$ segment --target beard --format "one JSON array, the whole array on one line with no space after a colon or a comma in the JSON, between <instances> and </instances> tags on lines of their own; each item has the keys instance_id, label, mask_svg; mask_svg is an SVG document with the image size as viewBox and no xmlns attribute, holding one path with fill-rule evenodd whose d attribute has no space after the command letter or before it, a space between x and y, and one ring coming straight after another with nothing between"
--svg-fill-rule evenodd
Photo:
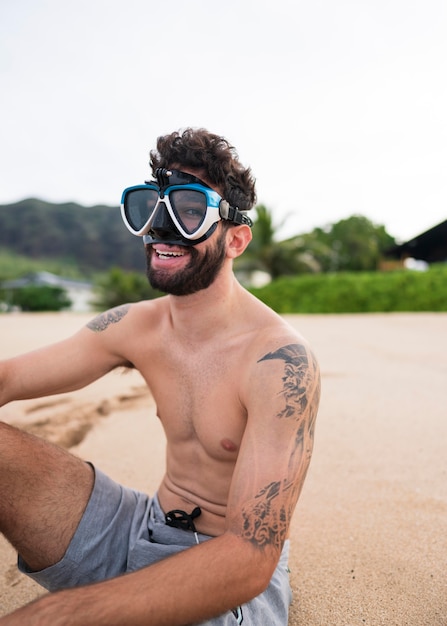
<instances>
[{"instance_id":1,"label":"beard","mask_svg":"<svg viewBox=\"0 0 447 626\"><path fill-rule=\"evenodd\" d=\"M146 257L147 267L146 274L150 284L153 288L166 293L177 296L181 296L190 295L204 289L208 288L214 281L222 267L226 257L225 242L225 233L221 233L216 241L216 245L202 253L192 246L188 247L190 259L187 265L180 271L176 273L162 270L154 270L151 265L151 258L155 253L150 245L146 247Z\"/></svg>"}]
</instances>

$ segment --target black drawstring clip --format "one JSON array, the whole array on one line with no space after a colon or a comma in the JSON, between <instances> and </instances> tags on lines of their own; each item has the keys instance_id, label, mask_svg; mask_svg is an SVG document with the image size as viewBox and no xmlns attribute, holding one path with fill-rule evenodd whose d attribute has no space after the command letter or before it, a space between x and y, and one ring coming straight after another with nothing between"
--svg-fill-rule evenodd
<instances>
[{"instance_id":1,"label":"black drawstring clip","mask_svg":"<svg viewBox=\"0 0 447 626\"><path fill-rule=\"evenodd\" d=\"M173 510L166 513L165 517L165 521L166 525L171 527L178 528L184 530L189 530L194 532L195 537L197 545L199 543L198 536L193 519L194 520L201 515L201 511L200 507L197 507L189 514L184 511L180 510Z\"/></svg>"}]
</instances>

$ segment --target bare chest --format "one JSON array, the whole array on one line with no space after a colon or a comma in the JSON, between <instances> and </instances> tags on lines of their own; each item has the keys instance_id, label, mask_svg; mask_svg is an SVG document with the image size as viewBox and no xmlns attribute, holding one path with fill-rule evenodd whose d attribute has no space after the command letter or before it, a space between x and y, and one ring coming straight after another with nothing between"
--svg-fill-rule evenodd
<instances>
[{"instance_id":1,"label":"bare chest","mask_svg":"<svg viewBox=\"0 0 447 626\"><path fill-rule=\"evenodd\" d=\"M171 446L191 444L204 452L208 457L223 460L238 453L245 426L245 410L240 401L240 387L242 383L241 359L237 348L231 348L219 347L196 350L192 346L188 351L177 348L167 349L159 352L156 361L152 360L139 364L139 369L145 378L152 393L157 406L157 413L164 427L168 441Z\"/></svg>"}]
</instances>

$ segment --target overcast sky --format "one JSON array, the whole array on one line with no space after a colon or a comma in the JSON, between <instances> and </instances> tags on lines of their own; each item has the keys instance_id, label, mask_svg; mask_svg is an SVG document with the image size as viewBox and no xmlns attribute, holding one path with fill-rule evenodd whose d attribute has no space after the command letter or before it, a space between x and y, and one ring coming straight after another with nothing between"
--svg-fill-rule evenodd
<instances>
[{"instance_id":1,"label":"overcast sky","mask_svg":"<svg viewBox=\"0 0 447 626\"><path fill-rule=\"evenodd\" d=\"M158 136L186 126L200 126L225 136L235 145L244 164L251 166L257 179L258 199L273 211L282 236L294 235L359 213L384 226L401 242L447 219L447 0L152 0L0 0L0 75L1 79L0 156L0 204L32 196L51 201L75 201L88 205L99 203L119 205L122 188L142 182L149 175L148 154Z\"/></svg>"}]
</instances>

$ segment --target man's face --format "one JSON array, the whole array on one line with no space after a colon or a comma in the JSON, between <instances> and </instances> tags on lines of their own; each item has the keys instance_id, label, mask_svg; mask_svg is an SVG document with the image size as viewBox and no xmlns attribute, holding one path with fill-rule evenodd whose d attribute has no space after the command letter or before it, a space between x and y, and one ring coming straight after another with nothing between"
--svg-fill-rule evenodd
<instances>
[{"instance_id":1,"label":"man's face","mask_svg":"<svg viewBox=\"0 0 447 626\"><path fill-rule=\"evenodd\" d=\"M218 228L209 239L196 246L184 246L156 243L146 246L147 276L152 288L177 296L190 295L208 287L213 283L222 267L226 257L226 234L224 229Z\"/></svg>"},{"instance_id":2,"label":"man's face","mask_svg":"<svg viewBox=\"0 0 447 626\"><path fill-rule=\"evenodd\" d=\"M162 238L158 241L146 246L147 276L152 287L166 293L179 296L188 295L207 288L213 283L221 268L226 257L226 239L225 235L226 229L219 223L216 230L209 239L194 246L186 246L179 244L171 244L163 243ZM208 184L202 173L177 165L173 165L172 169L177 169L201 178L204 182ZM214 189L219 193L219 189Z\"/></svg>"}]
</instances>

